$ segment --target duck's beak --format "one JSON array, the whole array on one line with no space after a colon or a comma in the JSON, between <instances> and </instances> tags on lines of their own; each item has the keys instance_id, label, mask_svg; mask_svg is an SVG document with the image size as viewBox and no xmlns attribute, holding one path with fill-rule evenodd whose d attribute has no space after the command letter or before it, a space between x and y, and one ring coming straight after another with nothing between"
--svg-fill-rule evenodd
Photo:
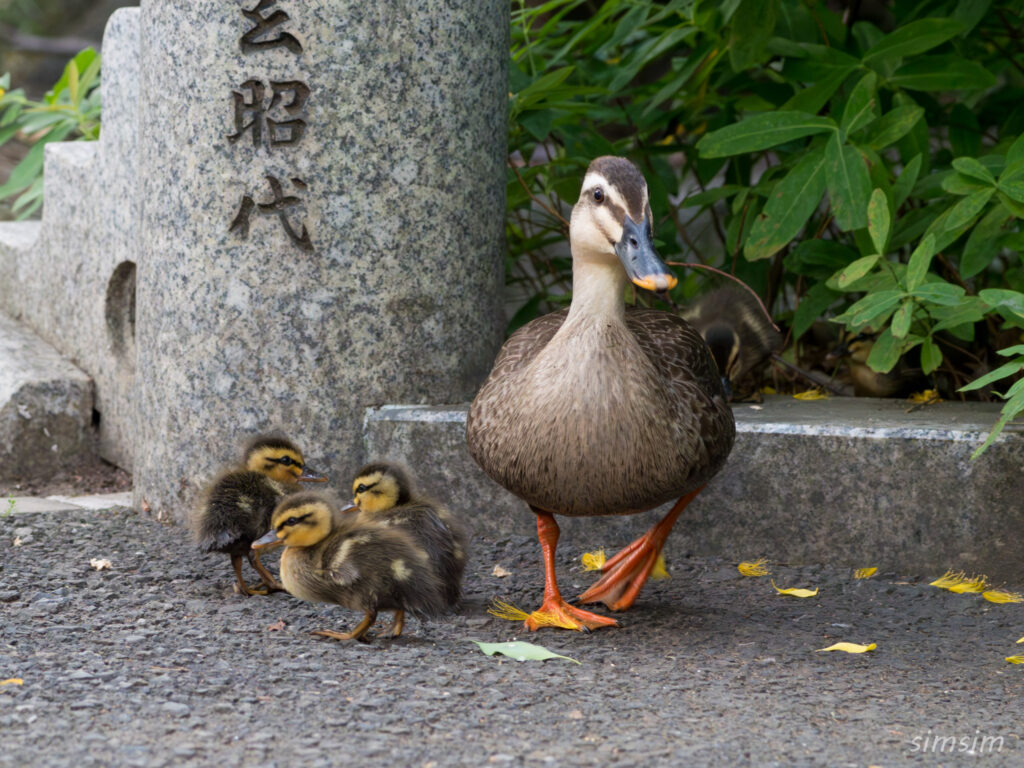
<instances>
[{"instance_id":1,"label":"duck's beak","mask_svg":"<svg viewBox=\"0 0 1024 768\"><path fill-rule=\"evenodd\" d=\"M318 473L304 466L302 472L298 478L298 481L303 482L314 482L318 483L323 482L327 482L328 478L324 475Z\"/></svg>"},{"instance_id":2,"label":"duck's beak","mask_svg":"<svg viewBox=\"0 0 1024 768\"><path fill-rule=\"evenodd\" d=\"M347 505L339 511L344 514L354 513L359 511L359 507L356 504L352 503Z\"/></svg>"},{"instance_id":3,"label":"duck's beak","mask_svg":"<svg viewBox=\"0 0 1024 768\"><path fill-rule=\"evenodd\" d=\"M669 291L677 285L677 279L660 258L654 249L651 227L645 216L640 222L634 222L627 213L623 226L623 233L620 240L615 246L615 250L630 280L639 287L656 292Z\"/></svg>"},{"instance_id":4,"label":"duck's beak","mask_svg":"<svg viewBox=\"0 0 1024 768\"><path fill-rule=\"evenodd\" d=\"M268 549L283 544L283 541L278 538L276 530L271 530L258 539L252 542L251 548L255 550Z\"/></svg>"}]
</instances>

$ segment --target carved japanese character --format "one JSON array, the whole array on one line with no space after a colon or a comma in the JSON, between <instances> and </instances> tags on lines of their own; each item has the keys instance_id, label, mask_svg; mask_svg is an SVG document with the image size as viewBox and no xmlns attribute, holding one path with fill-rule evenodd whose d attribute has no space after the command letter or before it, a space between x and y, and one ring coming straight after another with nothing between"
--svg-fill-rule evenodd
<instances>
[{"instance_id":1,"label":"carved japanese character","mask_svg":"<svg viewBox=\"0 0 1024 768\"><path fill-rule=\"evenodd\" d=\"M240 40L240 46L243 53L249 53L260 50L282 46L295 53L301 53L303 49L300 41L293 34L275 29L280 25L289 20L288 14L281 10L276 10L268 16L264 16L262 12L276 4L279 0L260 0L252 10L241 9L244 16L256 25L244 33Z\"/></svg>"},{"instance_id":2,"label":"carved japanese character","mask_svg":"<svg viewBox=\"0 0 1024 768\"><path fill-rule=\"evenodd\" d=\"M249 195L243 196L239 210L230 226L229 231L237 234L244 239L248 239L251 216L255 213L266 216L277 215L285 231L291 241L304 251L313 251L313 246L306 225L301 222L301 233L297 233L289 218L289 213L292 209L304 207L302 201L297 195L284 195L281 181L273 176L267 176L273 198L268 203L258 203ZM298 191L306 191L307 185L300 179L292 177L291 182Z\"/></svg>"},{"instance_id":3,"label":"carved japanese character","mask_svg":"<svg viewBox=\"0 0 1024 768\"><path fill-rule=\"evenodd\" d=\"M265 136L271 146L298 144L307 128L305 106L311 91L307 85L299 81L271 81L269 104L266 98L266 88L262 82L252 79L240 85L241 90L233 91L235 133L227 137L234 143L247 131L251 131L254 146L261 146ZM287 119L275 119L270 115L279 107L278 117Z\"/></svg>"}]
</instances>

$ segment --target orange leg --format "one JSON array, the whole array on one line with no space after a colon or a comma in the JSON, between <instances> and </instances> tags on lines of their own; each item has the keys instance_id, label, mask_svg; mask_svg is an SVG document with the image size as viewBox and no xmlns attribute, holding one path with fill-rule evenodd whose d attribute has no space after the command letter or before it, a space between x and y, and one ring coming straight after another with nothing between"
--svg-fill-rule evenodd
<instances>
[{"instance_id":1,"label":"orange leg","mask_svg":"<svg viewBox=\"0 0 1024 768\"><path fill-rule=\"evenodd\" d=\"M269 590L264 587L251 587L247 585L242 574L242 559L240 555L231 555L231 562L236 575L237 587L238 592L244 596L259 595L265 595L269 594Z\"/></svg>"},{"instance_id":2,"label":"orange leg","mask_svg":"<svg viewBox=\"0 0 1024 768\"><path fill-rule=\"evenodd\" d=\"M367 611L362 621L350 632L341 632L323 629L313 631L311 634L344 641L351 640L357 640L365 643L370 641L366 636L369 629L376 620L376 611Z\"/></svg>"},{"instance_id":3,"label":"orange leg","mask_svg":"<svg viewBox=\"0 0 1024 768\"><path fill-rule=\"evenodd\" d=\"M604 575L579 597L579 601L584 603L603 602L611 610L625 610L632 606L645 583L668 536L681 512L703 488L703 486L681 498L664 517L648 531L607 561L602 568Z\"/></svg>"},{"instance_id":4,"label":"orange leg","mask_svg":"<svg viewBox=\"0 0 1024 768\"><path fill-rule=\"evenodd\" d=\"M557 585L555 562L555 552L560 532L558 525L551 514L534 508L537 518L538 538L542 546L545 574L544 600L540 609L529 616L524 623L527 630L534 631L543 626L552 626L587 631L607 626L616 626L617 622L613 619L570 606L563 599Z\"/></svg>"}]
</instances>

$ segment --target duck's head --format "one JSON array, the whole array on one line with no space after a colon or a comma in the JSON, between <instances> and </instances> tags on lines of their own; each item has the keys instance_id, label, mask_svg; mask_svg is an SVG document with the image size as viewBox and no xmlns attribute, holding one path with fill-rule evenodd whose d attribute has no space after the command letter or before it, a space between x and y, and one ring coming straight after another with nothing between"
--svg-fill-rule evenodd
<instances>
[{"instance_id":1,"label":"duck's head","mask_svg":"<svg viewBox=\"0 0 1024 768\"><path fill-rule=\"evenodd\" d=\"M352 486L354 504L362 511L368 513L381 512L402 504L408 503L411 497L411 484L405 471L396 465L386 462L376 462L367 465L360 470Z\"/></svg>"},{"instance_id":2,"label":"duck's head","mask_svg":"<svg viewBox=\"0 0 1024 768\"><path fill-rule=\"evenodd\" d=\"M637 167L628 159L612 156L604 156L591 161L583 182L580 197L573 209L570 222L570 238L574 262L593 263L611 263L617 259L625 270L627 278L639 287L658 292L671 290L678 281L655 251L653 243L652 215L646 181Z\"/></svg>"},{"instance_id":3,"label":"duck's head","mask_svg":"<svg viewBox=\"0 0 1024 768\"><path fill-rule=\"evenodd\" d=\"M274 510L271 520L271 530L251 544L253 549L266 549L281 545L289 547L306 547L315 545L328 536L332 530L336 507L335 503L325 495L313 492L303 492L289 495L282 500Z\"/></svg>"},{"instance_id":4,"label":"duck's head","mask_svg":"<svg viewBox=\"0 0 1024 768\"><path fill-rule=\"evenodd\" d=\"M248 470L262 473L273 480L290 485L300 482L327 482L326 477L307 468L300 450L288 439L280 435L259 435L249 442L245 451L245 465Z\"/></svg>"},{"instance_id":5,"label":"duck's head","mask_svg":"<svg viewBox=\"0 0 1024 768\"><path fill-rule=\"evenodd\" d=\"M731 395L731 387L730 382L739 378L740 370L740 354L741 342L739 336L734 327L727 323L717 322L712 324L703 330L704 339L718 368L722 383L727 395Z\"/></svg>"},{"instance_id":6,"label":"duck's head","mask_svg":"<svg viewBox=\"0 0 1024 768\"><path fill-rule=\"evenodd\" d=\"M875 338L872 333L862 332L851 335L840 345L830 351L826 357L827 361L832 363L844 358L851 362L864 365L872 350Z\"/></svg>"}]
</instances>

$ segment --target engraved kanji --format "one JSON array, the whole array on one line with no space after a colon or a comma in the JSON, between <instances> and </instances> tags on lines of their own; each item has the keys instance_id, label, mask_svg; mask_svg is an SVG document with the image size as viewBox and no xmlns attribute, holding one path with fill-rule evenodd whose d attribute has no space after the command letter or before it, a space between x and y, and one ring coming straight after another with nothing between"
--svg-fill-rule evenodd
<instances>
[{"instance_id":1,"label":"engraved kanji","mask_svg":"<svg viewBox=\"0 0 1024 768\"><path fill-rule=\"evenodd\" d=\"M244 195L239 210L230 226L229 231L237 234L244 239L248 239L251 216L255 213L266 216L277 215L291 242L304 251L313 251L313 246L305 223L301 221L301 233L297 233L290 220L289 215L294 209L304 209L304 204L298 195L284 195L283 186L280 180L272 175L266 177L271 189L272 199L266 203L256 203L251 195ZM298 191L305 191L308 187L300 178L292 178L291 183Z\"/></svg>"},{"instance_id":2,"label":"engraved kanji","mask_svg":"<svg viewBox=\"0 0 1024 768\"><path fill-rule=\"evenodd\" d=\"M295 53L301 53L303 49L300 41L293 34L277 29L280 25L289 20L288 14L281 10L276 10L267 16L263 16L263 11L277 4L278 0L260 0L252 10L241 9L244 16L254 23L253 27L246 31L240 39L239 44L244 54L275 47L284 47Z\"/></svg>"},{"instance_id":3,"label":"engraved kanji","mask_svg":"<svg viewBox=\"0 0 1024 768\"><path fill-rule=\"evenodd\" d=\"M302 138L307 128L305 107L311 91L306 84L300 81L269 81L269 89L262 81L251 79L242 84L239 90L232 91L235 133L228 136L229 141L236 142L247 131L251 132L254 146L261 146L266 140L271 147L297 144Z\"/></svg>"}]
</instances>

